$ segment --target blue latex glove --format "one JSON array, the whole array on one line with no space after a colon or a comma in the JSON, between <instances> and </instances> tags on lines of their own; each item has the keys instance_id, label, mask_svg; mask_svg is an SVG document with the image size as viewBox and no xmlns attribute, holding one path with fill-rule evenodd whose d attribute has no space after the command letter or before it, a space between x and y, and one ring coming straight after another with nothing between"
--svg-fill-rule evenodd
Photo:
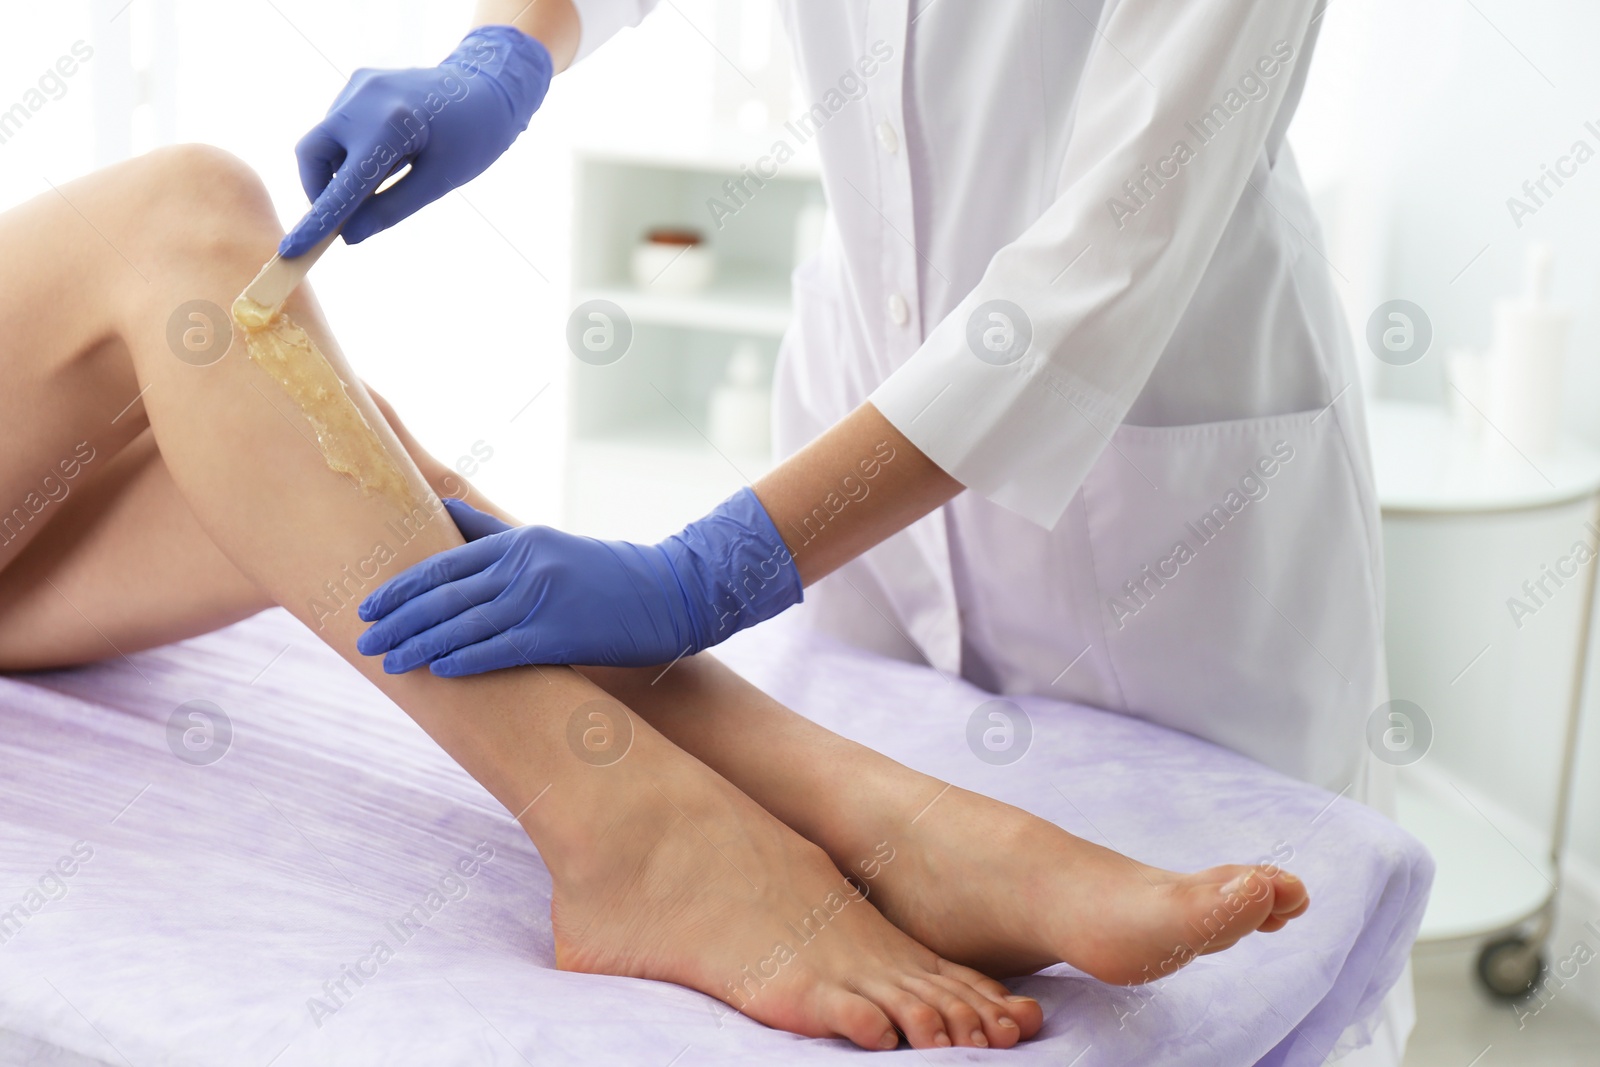
<instances>
[{"instance_id":1,"label":"blue latex glove","mask_svg":"<svg viewBox=\"0 0 1600 1067\"><path fill-rule=\"evenodd\" d=\"M296 145L301 184L314 206L282 240L278 249L285 258L300 255L342 224L344 239L352 245L390 226L477 176L499 157L524 129L548 91L554 65L542 43L510 26L487 26L474 29L438 67L397 70L358 69L323 120ZM412 170L380 195L370 195L389 175L409 163Z\"/></svg>"},{"instance_id":2,"label":"blue latex glove","mask_svg":"<svg viewBox=\"0 0 1600 1067\"><path fill-rule=\"evenodd\" d=\"M431 557L383 584L360 605L359 617L373 624L356 643L363 655L384 655L384 671L397 675L427 664L435 675L453 677L531 663L642 666L664 663L704 649L803 600L802 587L791 555L756 495L747 487L677 534L656 545L601 541L541 526L512 527L455 499L443 502L469 544Z\"/></svg>"}]
</instances>

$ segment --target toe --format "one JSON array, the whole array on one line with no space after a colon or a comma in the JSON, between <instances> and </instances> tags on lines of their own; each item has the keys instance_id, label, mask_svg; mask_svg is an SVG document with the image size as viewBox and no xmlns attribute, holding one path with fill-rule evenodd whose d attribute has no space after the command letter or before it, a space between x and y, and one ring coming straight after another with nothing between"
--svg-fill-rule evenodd
<instances>
[{"instance_id":1,"label":"toe","mask_svg":"<svg viewBox=\"0 0 1600 1067\"><path fill-rule=\"evenodd\" d=\"M1302 915L1308 910L1309 901L1303 900L1296 906L1284 912L1275 911L1264 920L1259 928L1260 932L1274 932L1285 927L1292 920Z\"/></svg>"},{"instance_id":2,"label":"toe","mask_svg":"<svg viewBox=\"0 0 1600 1067\"><path fill-rule=\"evenodd\" d=\"M1184 890L1191 929L1199 936L1198 953L1207 954L1227 948L1261 926L1271 913L1274 891L1270 878L1259 869L1250 867L1223 867L1212 869L1188 879Z\"/></svg>"},{"instance_id":3,"label":"toe","mask_svg":"<svg viewBox=\"0 0 1600 1067\"><path fill-rule=\"evenodd\" d=\"M830 989L822 998L820 1012L823 1028L844 1037L864 1049L874 1051L892 1049L898 1046L899 1037L894 1025L882 1009L865 997L845 989Z\"/></svg>"},{"instance_id":4,"label":"toe","mask_svg":"<svg viewBox=\"0 0 1600 1067\"><path fill-rule=\"evenodd\" d=\"M971 1044L960 1031L953 1035L946 1029L943 1015L936 1007L906 989L886 982L866 987L863 992L886 1013L913 1048L922 1049L949 1047L953 1044Z\"/></svg>"},{"instance_id":5,"label":"toe","mask_svg":"<svg viewBox=\"0 0 1600 1067\"><path fill-rule=\"evenodd\" d=\"M1041 1005L1031 997L1013 995L1003 984L973 969L941 959L938 971L943 977L963 984L973 989L998 1009L994 1018L997 1026L1000 1018L1008 1018L1016 1024L1019 1040L1031 1039L1042 1028L1043 1014Z\"/></svg>"},{"instance_id":6,"label":"toe","mask_svg":"<svg viewBox=\"0 0 1600 1067\"><path fill-rule=\"evenodd\" d=\"M901 981L904 989L936 1010L941 1015L943 1032L954 1045L966 1047L989 1047L991 1043L982 1018L973 1005L955 991L926 977L908 976Z\"/></svg>"},{"instance_id":7,"label":"toe","mask_svg":"<svg viewBox=\"0 0 1600 1067\"><path fill-rule=\"evenodd\" d=\"M1280 870L1272 870L1271 881L1274 891L1273 916L1285 919L1296 917L1304 912L1309 903L1309 894L1304 882L1291 873Z\"/></svg>"},{"instance_id":8,"label":"toe","mask_svg":"<svg viewBox=\"0 0 1600 1067\"><path fill-rule=\"evenodd\" d=\"M982 1032L990 1048L1010 1048L1022 1040L1020 1027L1008 1010L1010 1006L998 1004L965 983L939 975L928 975L924 980L929 984L942 989L948 994L957 997L971 1009L981 1021ZM947 1010L946 1021L952 1033L960 1032ZM973 1044L983 1046L974 1039Z\"/></svg>"}]
</instances>

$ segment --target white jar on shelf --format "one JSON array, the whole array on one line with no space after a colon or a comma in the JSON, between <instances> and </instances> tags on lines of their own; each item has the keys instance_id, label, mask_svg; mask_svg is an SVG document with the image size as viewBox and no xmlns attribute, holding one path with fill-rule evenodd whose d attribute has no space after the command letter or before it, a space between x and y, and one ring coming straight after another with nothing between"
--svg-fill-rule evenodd
<instances>
[{"instance_id":1,"label":"white jar on shelf","mask_svg":"<svg viewBox=\"0 0 1600 1067\"><path fill-rule=\"evenodd\" d=\"M642 291L666 295L689 295L703 290L711 281L715 272L714 254L698 231L684 228L658 227L647 232L633 251L631 265L634 284Z\"/></svg>"}]
</instances>

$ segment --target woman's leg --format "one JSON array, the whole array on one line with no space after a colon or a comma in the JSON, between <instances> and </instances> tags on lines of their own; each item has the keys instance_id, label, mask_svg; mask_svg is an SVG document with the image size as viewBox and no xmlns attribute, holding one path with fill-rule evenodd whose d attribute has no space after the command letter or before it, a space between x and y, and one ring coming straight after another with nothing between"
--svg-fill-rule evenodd
<instances>
[{"instance_id":1,"label":"woman's leg","mask_svg":"<svg viewBox=\"0 0 1600 1067\"><path fill-rule=\"evenodd\" d=\"M96 449L92 460L71 481L58 477L58 497L28 523L32 537L0 570L0 670L32 670L94 662L189 638L225 626L273 605L273 601L239 571L199 526L165 467L151 431L146 429L118 452ZM11 473L0 469L0 481Z\"/></svg>"},{"instance_id":2,"label":"woman's leg","mask_svg":"<svg viewBox=\"0 0 1600 1067\"><path fill-rule=\"evenodd\" d=\"M49 574L97 573L114 595L72 598L68 606L89 624L120 595L198 603L207 616L224 620L252 607L245 584L288 608L394 700L520 820L552 870L558 965L571 969L665 979L711 992L760 1021L806 1034L840 1034L868 1048L893 1044L897 1027L917 1046L1014 1041L1020 1036L1002 988L914 943L853 894L823 853L788 830L728 783L636 719L626 757L601 767L568 744L568 724L600 711L623 723L628 712L570 669L531 668L445 681L420 672L394 678L356 652L355 585L377 581L461 539L334 345L309 295L291 301L289 311L327 355L396 464L417 509L363 490L325 464L312 425L237 342L208 367L179 359L168 337L174 313L197 300L225 308L272 251L280 231L258 182L236 160L208 149L164 150L67 185L0 218L0 369L9 385L0 398L0 566L50 586ZM113 562L80 562L37 546L74 503L62 480L91 491L95 474L107 479L105 509L121 526L81 535L78 545L115 544ZM194 552L206 566L221 567L193 542L200 532L243 578L231 589L195 597L180 568L151 582L140 568ZM138 476L116 484L114 463L148 431L162 463L158 477L148 455L119 460ZM180 496L194 525L170 513L155 520L160 496ZM795 923L816 932L801 941Z\"/></svg>"},{"instance_id":3,"label":"woman's leg","mask_svg":"<svg viewBox=\"0 0 1600 1067\"><path fill-rule=\"evenodd\" d=\"M921 774L792 712L706 654L682 660L668 671L579 668L585 675L807 839L823 847L844 872L868 883L880 908L897 925L946 957L993 975L1028 974L1063 960L1109 982L1132 983L1156 979L1197 956L1221 951L1252 932L1274 932L1307 909L1307 888L1292 875L1265 865L1237 891L1221 892L1253 868L1228 864L1185 876L1132 861L1021 810ZM434 484L509 522L516 521L476 494L433 458L391 417L405 446Z\"/></svg>"},{"instance_id":4,"label":"woman's leg","mask_svg":"<svg viewBox=\"0 0 1600 1067\"><path fill-rule=\"evenodd\" d=\"M97 450L74 478L55 477L56 499L41 510L39 530L48 528L49 536L35 537L8 558L0 543L0 670L30 670L93 662L171 643L221 628L274 605L274 601L234 566L201 528L169 473L148 427L113 456ZM385 401L368 387L368 395L398 435L435 493L468 498L478 507L493 507L468 484L417 446Z\"/></svg>"}]
</instances>

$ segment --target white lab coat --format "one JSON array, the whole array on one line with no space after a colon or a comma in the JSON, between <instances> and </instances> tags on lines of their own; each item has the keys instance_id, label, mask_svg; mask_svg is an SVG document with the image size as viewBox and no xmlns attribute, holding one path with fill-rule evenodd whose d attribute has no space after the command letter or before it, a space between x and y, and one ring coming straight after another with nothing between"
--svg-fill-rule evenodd
<instances>
[{"instance_id":1,"label":"white lab coat","mask_svg":"<svg viewBox=\"0 0 1600 1067\"><path fill-rule=\"evenodd\" d=\"M971 491L810 591L816 615L872 645L895 647L1004 693L1039 692L1132 713L1209 738L1302 779L1364 795L1362 724L1383 698L1379 532L1353 357L1318 230L1283 134L1303 88L1320 0L1051 0L779 0L810 97L824 107L818 136L833 221L820 256L796 273L796 320L785 343L775 391L781 449L802 446L865 399ZM1005 366L977 358L968 337L974 310L998 298L1023 308L1033 335L1025 355ZM579 0L583 55L655 6L655 0Z\"/></svg>"},{"instance_id":2,"label":"white lab coat","mask_svg":"<svg viewBox=\"0 0 1600 1067\"><path fill-rule=\"evenodd\" d=\"M814 112L832 221L821 255L795 275L796 318L782 349L775 392L779 451L792 452L869 398L904 435L971 490L807 592L814 623L880 650L914 656L1001 693L1041 693L1129 713L1224 744L1284 773L1372 800L1363 724L1385 697L1380 532L1354 357L1314 215L1283 136L1303 87L1323 0L779 0ZM656 0L577 0L584 27L581 55L652 8ZM1032 338L1018 359L979 358L985 328L1006 326L984 308L998 299L1020 308Z\"/></svg>"}]
</instances>

